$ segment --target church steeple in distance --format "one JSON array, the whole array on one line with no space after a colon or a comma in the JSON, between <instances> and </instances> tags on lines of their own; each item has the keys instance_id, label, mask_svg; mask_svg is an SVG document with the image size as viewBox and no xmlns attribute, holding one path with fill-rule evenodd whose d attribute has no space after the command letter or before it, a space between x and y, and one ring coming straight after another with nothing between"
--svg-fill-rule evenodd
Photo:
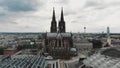
<instances>
[{"instance_id":1,"label":"church steeple in distance","mask_svg":"<svg viewBox=\"0 0 120 68\"><path fill-rule=\"evenodd\" d=\"M61 14L61 19L60 19L58 27L59 27L59 32L61 33L65 33L66 32L65 27L65 23L64 18L63 9L62 7Z\"/></svg>"},{"instance_id":2,"label":"church steeple in distance","mask_svg":"<svg viewBox=\"0 0 120 68\"><path fill-rule=\"evenodd\" d=\"M56 22L55 14L55 10L53 6L53 13L52 20L55 20Z\"/></svg>"},{"instance_id":3,"label":"church steeple in distance","mask_svg":"<svg viewBox=\"0 0 120 68\"><path fill-rule=\"evenodd\" d=\"M55 14L55 10L53 6L53 14L51 23L50 32L53 33L57 32L57 24Z\"/></svg>"},{"instance_id":4,"label":"church steeple in distance","mask_svg":"<svg viewBox=\"0 0 120 68\"><path fill-rule=\"evenodd\" d=\"M62 6L61 15L61 20L64 21L63 9L63 8Z\"/></svg>"}]
</instances>

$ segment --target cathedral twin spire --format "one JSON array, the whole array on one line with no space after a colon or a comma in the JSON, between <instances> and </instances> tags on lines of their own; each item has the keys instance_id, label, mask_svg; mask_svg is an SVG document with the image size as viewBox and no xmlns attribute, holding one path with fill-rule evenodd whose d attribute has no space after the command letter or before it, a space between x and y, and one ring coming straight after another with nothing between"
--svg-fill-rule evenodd
<instances>
[{"instance_id":1,"label":"cathedral twin spire","mask_svg":"<svg viewBox=\"0 0 120 68\"><path fill-rule=\"evenodd\" d=\"M52 20L55 21L56 21L55 13L55 9L53 7L53 13Z\"/></svg>"},{"instance_id":2,"label":"cathedral twin spire","mask_svg":"<svg viewBox=\"0 0 120 68\"><path fill-rule=\"evenodd\" d=\"M55 15L55 11L53 7L53 14L51 23L50 32L53 32L51 33L57 32L57 24Z\"/></svg>"},{"instance_id":3,"label":"cathedral twin spire","mask_svg":"<svg viewBox=\"0 0 120 68\"><path fill-rule=\"evenodd\" d=\"M64 20L63 9L62 7L61 14L61 20Z\"/></svg>"},{"instance_id":4,"label":"cathedral twin spire","mask_svg":"<svg viewBox=\"0 0 120 68\"><path fill-rule=\"evenodd\" d=\"M54 33L58 32L63 33L65 33L65 24L63 12L63 8L62 7L61 14L61 18L59 22L58 29L57 31L57 24L55 14L55 9L53 7L53 14L51 24L51 28L50 32Z\"/></svg>"},{"instance_id":5,"label":"cathedral twin spire","mask_svg":"<svg viewBox=\"0 0 120 68\"><path fill-rule=\"evenodd\" d=\"M65 29L65 24L63 12L63 8L62 7L61 14L61 18L59 22L58 29L59 27L59 32L62 33L66 32Z\"/></svg>"}]
</instances>

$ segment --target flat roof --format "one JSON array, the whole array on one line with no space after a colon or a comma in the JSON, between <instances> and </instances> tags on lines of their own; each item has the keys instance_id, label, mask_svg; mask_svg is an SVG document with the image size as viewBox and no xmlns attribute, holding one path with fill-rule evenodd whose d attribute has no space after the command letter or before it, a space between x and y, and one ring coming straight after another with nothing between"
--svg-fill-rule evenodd
<instances>
[{"instance_id":1,"label":"flat roof","mask_svg":"<svg viewBox=\"0 0 120 68\"><path fill-rule=\"evenodd\" d=\"M8 49L3 49L6 50L16 50L16 48L6 48Z\"/></svg>"}]
</instances>

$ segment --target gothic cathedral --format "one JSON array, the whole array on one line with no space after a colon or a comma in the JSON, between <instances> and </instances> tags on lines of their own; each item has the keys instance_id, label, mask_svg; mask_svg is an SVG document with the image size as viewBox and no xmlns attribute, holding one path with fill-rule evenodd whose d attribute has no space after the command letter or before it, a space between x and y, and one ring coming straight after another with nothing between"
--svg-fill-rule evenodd
<instances>
[{"instance_id":1,"label":"gothic cathedral","mask_svg":"<svg viewBox=\"0 0 120 68\"><path fill-rule=\"evenodd\" d=\"M55 59L69 59L71 55L71 48L73 48L73 46L72 33L70 33L66 32L65 23L64 18L63 9L62 7L60 20L57 28L57 24L55 14L55 10L53 7L53 12L52 19L51 23L50 32L46 33L45 40L45 52L46 52ZM74 53L73 51L72 53Z\"/></svg>"}]
</instances>

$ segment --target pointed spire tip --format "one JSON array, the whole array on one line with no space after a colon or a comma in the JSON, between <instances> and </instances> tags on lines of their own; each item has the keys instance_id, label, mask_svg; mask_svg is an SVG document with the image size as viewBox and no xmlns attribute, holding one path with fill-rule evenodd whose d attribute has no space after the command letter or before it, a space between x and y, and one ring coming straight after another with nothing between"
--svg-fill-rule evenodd
<instances>
[{"instance_id":1,"label":"pointed spire tip","mask_svg":"<svg viewBox=\"0 0 120 68\"><path fill-rule=\"evenodd\" d=\"M64 20L63 9L63 7L61 7L61 20Z\"/></svg>"}]
</instances>

